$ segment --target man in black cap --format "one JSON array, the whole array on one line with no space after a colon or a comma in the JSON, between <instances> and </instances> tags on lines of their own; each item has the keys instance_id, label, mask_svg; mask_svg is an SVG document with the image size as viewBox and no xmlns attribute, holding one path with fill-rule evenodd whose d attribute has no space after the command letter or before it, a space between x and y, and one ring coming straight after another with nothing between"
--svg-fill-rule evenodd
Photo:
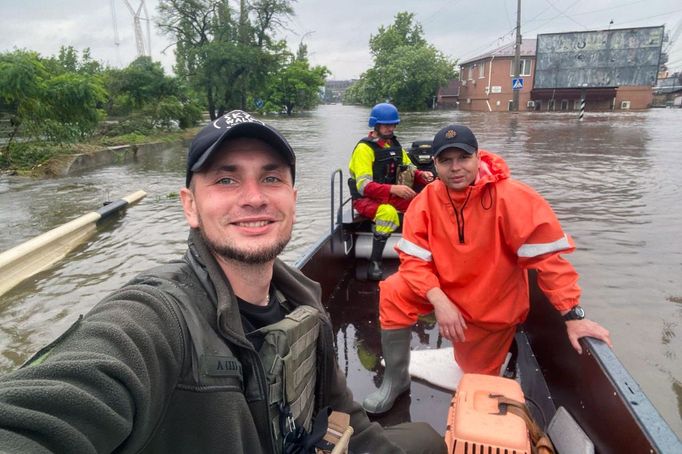
<instances>
[{"instance_id":1,"label":"man in black cap","mask_svg":"<svg viewBox=\"0 0 682 454\"><path fill-rule=\"evenodd\" d=\"M575 247L570 237L564 233L549 204L530 187L511 178L507 164L500 156L478 148L477 138L467 126L452 124L441 129L434 137L432 146L435 165L439 180L427 186L413 201L404 217L403 236L396 246L400 260L399 271L380 284L380 314L382 346L386 369L381 387L364 400L363 407L370 413L381 413L390 409L398 395L410 389L409 365L411 330L419 315L434 312L442 336L453 342L456 362L465 373L499 374L518 324L525 320L529 309L527 269L538 269L538 282L550 301L564 317L568 336L575 349L581 353L578 337L591 336L611 344L608 331L596 323L584 318L584 312L579 305L580 292L576 270L560 255L572 252Z\"/></svg>"},{"instance_id":2,"label":"man in black cap","mask_svg":"<svg viewBox=\"0 0 682 454\"><path fill-rule=\"evenodd\" d=\"M97 452L244 453L314 452L315 446L330 450L341 435L327 428L328 419L341 434L348 425L355 430L349 446L353 452L410 452L441 453L446 449L442 438L428 424L412 423L385 430L370 420L353 398L335 360L331 322L321 304L319 285L276 258L290 239L296 202L294 151L284 138L274 129L242 111L232 111L200 130L189 148L185 186L179 193L190 231L187 251L182 259L143 273L99 303L69 330L18 370L0 378L0 452L54 452L93 453Z\"/></svg>"}]
</instances>

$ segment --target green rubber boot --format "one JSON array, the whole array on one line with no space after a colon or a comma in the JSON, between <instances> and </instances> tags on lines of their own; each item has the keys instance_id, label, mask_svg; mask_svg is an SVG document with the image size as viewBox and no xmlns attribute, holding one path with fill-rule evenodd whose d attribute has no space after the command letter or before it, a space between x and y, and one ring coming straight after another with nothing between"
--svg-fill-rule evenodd
<instances>
[{"instance_id":1,"label":"green rubber boot","mask_svg":"<svg viewBox=\"0 0 682 454\"><path fill-rule=\"evenodd\" d=\"M408 369L410 358L411 327L394 330L381 330L382 347L385 364L385 370L382 383L379 389L365 398L362 405L368 413L383 413L391 409L397 397L410 389L410 378Z\"/></svg>"}]
</instances>

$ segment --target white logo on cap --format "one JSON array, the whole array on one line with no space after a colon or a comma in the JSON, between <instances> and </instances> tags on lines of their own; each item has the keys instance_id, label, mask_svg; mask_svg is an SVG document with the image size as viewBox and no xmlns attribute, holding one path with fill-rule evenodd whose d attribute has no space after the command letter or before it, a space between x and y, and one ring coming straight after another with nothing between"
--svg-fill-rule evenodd
<instances>
[{"instance_id":1,"label":"white logo on cap","mask_svg":"<svg viewBox=\"0 0 682 454\"><path fill-rule=\"evenodd\" d=\"M217 119L213 122L213 126L217 129L228 129L237 124L244 123L255 123L263 125L265 124L262 121L258 120L247 113L242 111L237 110L229 112L221 117Z\"/></svg>"}]
</instances>

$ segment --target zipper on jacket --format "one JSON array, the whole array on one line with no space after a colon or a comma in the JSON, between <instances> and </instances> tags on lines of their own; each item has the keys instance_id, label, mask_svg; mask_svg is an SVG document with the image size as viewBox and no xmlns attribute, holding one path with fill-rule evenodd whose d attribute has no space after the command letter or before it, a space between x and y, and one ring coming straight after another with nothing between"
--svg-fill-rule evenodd
<instances>
[{"instance_id":1,"label":"zipper on jacket","mask_svg":"<svg viewBox=\"0 0 682 454\"><path fill-rule=\"evenodd\" d=\"M267 381L260 358L253 348L247 350L254 360L251 363L256 365L255 369L259 386L264 397L263 402L265 406L268 430L272 451L274 453L281 451L281 447L277 447L277 441L274 433L272 429L272 415L270 409Z\"/></svg>"},{"instance_id":2,"label":"zipper on jacket","mask_svg":"<svg viewBox=\"0 0 682 454\"><path fill-rule=\"evenodd\" d=\"M468 188L466 197L459 211L457 209L449 193L449 190L446 185L446 194L454 212L457 224L458 235L459 243L463 245L465 241L464 232L465 223L464 214L464 209L467 204L472 191L471 192L471 188Z\"/></svg>"}]
</instances>

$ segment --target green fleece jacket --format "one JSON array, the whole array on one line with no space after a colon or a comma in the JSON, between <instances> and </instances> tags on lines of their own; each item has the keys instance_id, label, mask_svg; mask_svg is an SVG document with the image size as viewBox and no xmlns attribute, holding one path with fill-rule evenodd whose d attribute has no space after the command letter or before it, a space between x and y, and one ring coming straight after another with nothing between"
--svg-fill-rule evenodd
<instances>
[{"instance_id":1,"label":"green fleece jacket","mask_svg":"<svg viewBox=\"0 0 682 454\"><path fill-rule=\"evenodd\" d=\"M236 299L229 283L196 231L191 231L189 239L189 249L183 259L142 274L99 303L58 339L41 351L23 367L0 378L0 452L21 453L153 453L262 453L277 452L269 421L265 379L258 355L244 335ZM393 453L402 451L386 438L383 429L370 421L355 401L334 358L332 325L320 302L320 286L281 261L275 261L273 283L292 305L306 304L316 307L324 314L318 346L318 374L315 397L315 411L325 406L351 414L351 424L355 430L350 447L353 452Z\"/></svg>"}]
</instances>

